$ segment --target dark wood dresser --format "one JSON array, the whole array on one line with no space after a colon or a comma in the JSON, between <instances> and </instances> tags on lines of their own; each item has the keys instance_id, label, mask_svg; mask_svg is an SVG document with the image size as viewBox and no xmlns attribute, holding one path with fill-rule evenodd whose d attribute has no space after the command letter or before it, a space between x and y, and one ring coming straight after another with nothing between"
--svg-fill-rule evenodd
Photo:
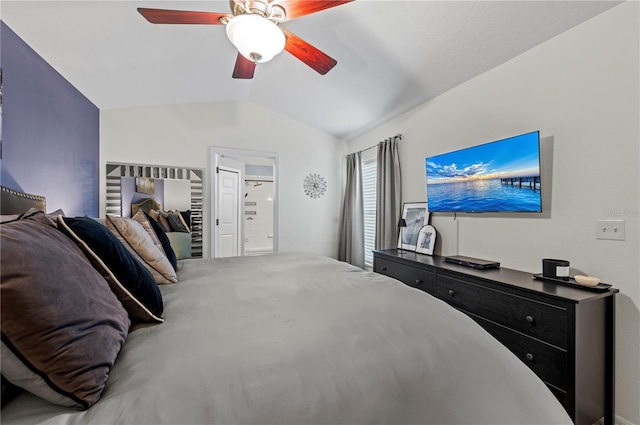
<instances>
[{"instance_id":1,"label":"dark wood dresser","mask_svg":"<svg viewBox=\"0 0 640 425\"><path fill-rule=\"evenodd\" d=\"M619 290L610 288L604 292L597 292L566 285L534 279L533 274L504 268L481 270L445 262L442 257L392 249L374 251L374 271L397 279L441 299L471 317L516 355L542 379L561 402L576 425L592 425L603 416L605 425L614 425L614 371L615 297Z\"/></svg>"}]
</instances>

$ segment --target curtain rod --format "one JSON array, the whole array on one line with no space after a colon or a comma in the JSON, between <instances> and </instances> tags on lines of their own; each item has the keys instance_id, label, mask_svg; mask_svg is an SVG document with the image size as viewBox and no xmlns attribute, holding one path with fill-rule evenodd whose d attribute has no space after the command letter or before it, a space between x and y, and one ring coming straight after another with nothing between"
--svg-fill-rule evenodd
<instances>
[{"instance_id":1,"label":"curtain rod","mask_svg":"<svg viewBox=\"0 0 640 425\"><path fill-rule=\"evenodd\" d=\"M359 152L361 153L377 147L379 144L383 142L382 140L381 142L379 142L374 145L359 151L354 152L354 153ZM402 133L401 135L400 133L393 137L399 137L401 140L402 138ZM346 156L345 157L346 159Z\"/></svg>"}]
</instances>

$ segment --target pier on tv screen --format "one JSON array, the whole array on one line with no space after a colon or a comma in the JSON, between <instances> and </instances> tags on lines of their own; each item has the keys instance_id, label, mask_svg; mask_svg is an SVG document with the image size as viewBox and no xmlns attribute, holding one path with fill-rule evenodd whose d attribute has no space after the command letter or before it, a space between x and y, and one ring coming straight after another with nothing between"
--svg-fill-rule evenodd
<instances>
[{"instance_id":1,"label":"pier on tv screen","mask_svg":"<svg viewBox=\"0 0 640 425\"><path fill-rule=\"evenodd\" d=\"M428 209L432 212L541 212L540 158L539 141L539 133L537 131L448 153L426 158L426 173Z\"/></svg>"}]
</instances>

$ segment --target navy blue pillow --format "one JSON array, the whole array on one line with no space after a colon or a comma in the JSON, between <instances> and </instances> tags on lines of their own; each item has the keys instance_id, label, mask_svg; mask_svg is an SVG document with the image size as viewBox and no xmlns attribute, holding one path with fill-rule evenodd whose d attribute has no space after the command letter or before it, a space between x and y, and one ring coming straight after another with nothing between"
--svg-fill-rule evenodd
<instances>
[{"instance_id":1,"label":"navy blue pillow","mask_svg":"<svg viewBox=\"0 0 640 425\"><path fill-rule=\"evenodd\" d=\"M189 229L186 228L181 219L181 215L179 213L169 212L165 214L167 214L168 221L173 231L178 232L180 232L189 233Z\"/></svg>"},{"instance_id":2,"label":"navy blue pillow","mask_svg":"<svg viewBox=\"0 0 640 425\"><path fill-rule=\"evenodd\" d=\"M179 211L180 214L187 225L191 228L191 210L188 210L184 211Z\"/></svg>"},{"instance_id":3,"label":"navy blue pillow","mask_svg":"<svg viewBox=\"0 0 640 425\"><path fill-rule=\"evenodd\" d=\"M177 271L177 257L164 230L160 224L145 212L144 214L149 222L156 235L162 246L166 256L173 268Z\"/></svg>"},{"instance_id":4,"label":"navy blue pillow","mask_svg":"<svg viewBox=\"0 0 640 425\"><path fill-rule=\"evenodd\" d=\"M132 319L148 321L162 322L163 303L160 291L152 275L126 248L108 228L97 221L87 217L78 217L74 218L58 216L58 228L70 237L83 251L97 270L104 276L111 288L123 305Z\"/></svg>"}]
</instances>

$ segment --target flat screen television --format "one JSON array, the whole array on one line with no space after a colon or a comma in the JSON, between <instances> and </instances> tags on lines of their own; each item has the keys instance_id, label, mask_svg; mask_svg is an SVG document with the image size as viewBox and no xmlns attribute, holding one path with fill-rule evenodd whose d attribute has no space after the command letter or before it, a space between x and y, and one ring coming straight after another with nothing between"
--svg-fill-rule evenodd
<instances>
[{"instance_id":1,"label":"flat screen television","mask_svg":"<svg viewBox=\"0 0 640 425\"><path fill-rule=\"evenodd\" d=\"M431 157L426 158L426 174L428 211L435 212L542 212L541 194L539 132L536 131L520 135Z\"/></svg>"}]
</instances>

